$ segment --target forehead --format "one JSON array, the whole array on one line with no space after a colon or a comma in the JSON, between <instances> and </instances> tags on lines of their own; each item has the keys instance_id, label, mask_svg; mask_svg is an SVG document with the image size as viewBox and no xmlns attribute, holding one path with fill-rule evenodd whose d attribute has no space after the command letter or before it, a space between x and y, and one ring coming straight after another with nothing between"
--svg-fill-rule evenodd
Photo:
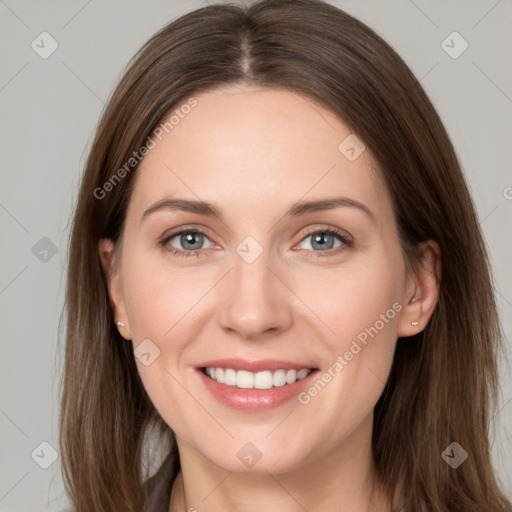
<instances>
[{"instance_id":1,"label":"forehead","mask_svg":"<svg viewBox=\"0 0 512 512\"><path fill-rule=\"evenodd\" d=\"M130 208L133 213L140 215L149 204L171 195L203 200L219 205L227 211L231 208L238 217L242 212L268 214L275 208L276 213L301 199L342 195L367 204L381 217L391 208L389 197L384 193L382 177L372 168L373 160L367 147L358 157L361 148L350 129L334 113L308 98L290 90L253 87L226 86L194 95L195 107L181 110L178 104L163 122L178 110L181 115L174 117L172 127L153 139L156 145L148 152L139 166Z\"/></svg>"}]
</instances>

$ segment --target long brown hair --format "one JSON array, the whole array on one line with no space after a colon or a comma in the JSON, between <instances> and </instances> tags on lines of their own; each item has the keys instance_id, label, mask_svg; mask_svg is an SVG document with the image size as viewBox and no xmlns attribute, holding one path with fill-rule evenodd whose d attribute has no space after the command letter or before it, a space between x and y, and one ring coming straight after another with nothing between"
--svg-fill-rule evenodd
<instances>
[{"instance_id":1,"label":"long brown hair","mask_svg":"<svg viewBox=\"0 0 512 512\"><path fill-rule=\"evenodd\" d=\"M125 167L133 153L138 151L166 115L198 93L223 84L244 83L296 91L331 109L371 150L392 197L403 249L408 262L416 262L418 245L427 240L436 240L441 247L443 272L438 305L425 331L411 338L399 339L389 380L375 409L372 445L376 466L392 498L393 510L422 511L505 511L510 507L494 476L489 447L489 423L496 408L498 388L496 360L502 340L484 240L459 163L444 126L417 79L396 52L372 30L348 14L320 0L262 0L245 7L232 4L211 5L182 16L155 34L134 58L109 101L97 129L84 172L71 233L67 282L65 363L60 420L62 467L67 491L76 512L145 511L145 482L149 473L145 455L150 427L156 427L161 443L165 443L176 475L180 463L173 433L156 412L139 378L131 344L122 339L115 327L105 279L98 252L98 240L105 236L118 243L138 166ZM455 440L470 454L461 466L453 470L440 455Z\"/></svg>"}]
</instances>

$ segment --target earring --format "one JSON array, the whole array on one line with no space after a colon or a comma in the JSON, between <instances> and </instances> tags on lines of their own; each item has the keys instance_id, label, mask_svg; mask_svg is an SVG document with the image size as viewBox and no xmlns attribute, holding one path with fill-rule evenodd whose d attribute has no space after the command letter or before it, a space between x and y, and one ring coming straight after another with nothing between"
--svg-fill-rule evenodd
<instances>
[{"instance_id":1,"label":"earring","mask_svg":"<svg viewBox=\"0 0 512 512\"><path fill-rule=\"evenodd\" d=\"M413 321L410 323L414 326L417 326L418 324L418 322L417 321Z\"/></svg>"},{"instance_id":2,"label":"earring","mask_svg":"<svg viewBox=\"0 0 512 512\"><path fill-rule=\"evenodd\" d=\"M119 327L123 327L126 325L123 322L117 321L114 323Z\"/></svg>"}]
</instances>

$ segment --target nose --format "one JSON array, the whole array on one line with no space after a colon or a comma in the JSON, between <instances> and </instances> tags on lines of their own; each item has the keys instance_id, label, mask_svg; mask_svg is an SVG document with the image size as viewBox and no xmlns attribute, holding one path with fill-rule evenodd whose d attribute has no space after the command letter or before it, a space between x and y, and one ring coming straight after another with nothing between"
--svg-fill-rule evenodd
<instances>
[{"instance_id":1,"label":"nose","mask_svg":"<svg viewBox=\"0 0 512 512\"><path fill-rule=\"evenodd\" d=\"M289 328L292 322L292 315L291 302L293 294L286 285L284 276L280 275L279 268L270 261L270 256L265 251L254 261L249 263L237 255L234 261L234 267L225 278L219 291L221 298L221 304L218 314L219 322L223 330L238 334L241 339L254 340L271 335L275 336Z\"/></svg>"}]
</instances>

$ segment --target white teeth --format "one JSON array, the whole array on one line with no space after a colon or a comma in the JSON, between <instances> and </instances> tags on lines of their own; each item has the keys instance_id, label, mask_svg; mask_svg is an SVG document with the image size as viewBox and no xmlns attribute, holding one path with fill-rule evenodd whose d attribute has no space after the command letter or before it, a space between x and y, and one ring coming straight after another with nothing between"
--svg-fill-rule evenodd
<instances>
[{"instance_id":1,"label":"white teeth","mask_svg":"<svg viewBox=\"0 0 512 512\"><path fill-rule=\"evenodd\" d=\"M291 384L308 376L312 370L308 369L295 370L293 369L288 370L280 369L273 372L269 371L251 372L243 370L236 370L228 368L217 368L209 367L205 369L205 374L219 383L244 389L269 389L273 387L279 387L287 384Z\"/></svg>"},{"instance_id":2,"label":"white teeth","mask_svg":"<svg viewBox=\"0 0 512 512\"><path fill-rule=\"evenodd\" d=\"M254 388L254 374L250 372L246 371L237 371L236 374L236 386L240 388L249 389ZM228 384L225 382L224 380L224 384Z\"/></svg>"},{"instance_id":3,"label":"white teeth","mask_svg":"<svg viewBox=\"0 0 512 512\"><path fill-rule=\"evenodd\" d=\"M292 370L288 370L286 374L286 380L287 384L291 384L296 381L296 378L297 374L296 370L290 369Z\"/></svg>"},{"instance_id":4,"label":"white teeth","mask_svg":"<svg viewBox=\"0 0 512 512\"><path fill-rule=\"evenodd\" d=\"M297 380L301 380L305 378L308 374L308 370L306 369L302 369L297 372Z\"/></svg>"},{"instance_id":5,"label":"white teeth","mask_svg":"<svg viewBox=\"0 0 512 512\"><path fill-rule=\"evenodd\" d=\"M236 372L232 369L226 369L224 373L224 384L232 386L235 386L237 381L237 377Z\"/></svg>"},{"instance_id":6,"label":"white teeth","mask_svg":"<svg viewBox=\"0 0 512 512\"><path fill-rule=\"evenodd\" d=\"M273 384L273 377L272 372L268 371L263 371L255 374L254 381L254 387L257 389L268 389L272 388Z\"/></svg>"},{"instance_id":7,"label":"white teeth","mask_svg":"<svg viewBox=\"0 0 512 512\"><path fill-rule=\"evenodd\" d=\"M284 370L278 370L274 372L273 377L273 385L276 387L282 386L286 384L286 371Z\"/></svg>"}]
</instances>

